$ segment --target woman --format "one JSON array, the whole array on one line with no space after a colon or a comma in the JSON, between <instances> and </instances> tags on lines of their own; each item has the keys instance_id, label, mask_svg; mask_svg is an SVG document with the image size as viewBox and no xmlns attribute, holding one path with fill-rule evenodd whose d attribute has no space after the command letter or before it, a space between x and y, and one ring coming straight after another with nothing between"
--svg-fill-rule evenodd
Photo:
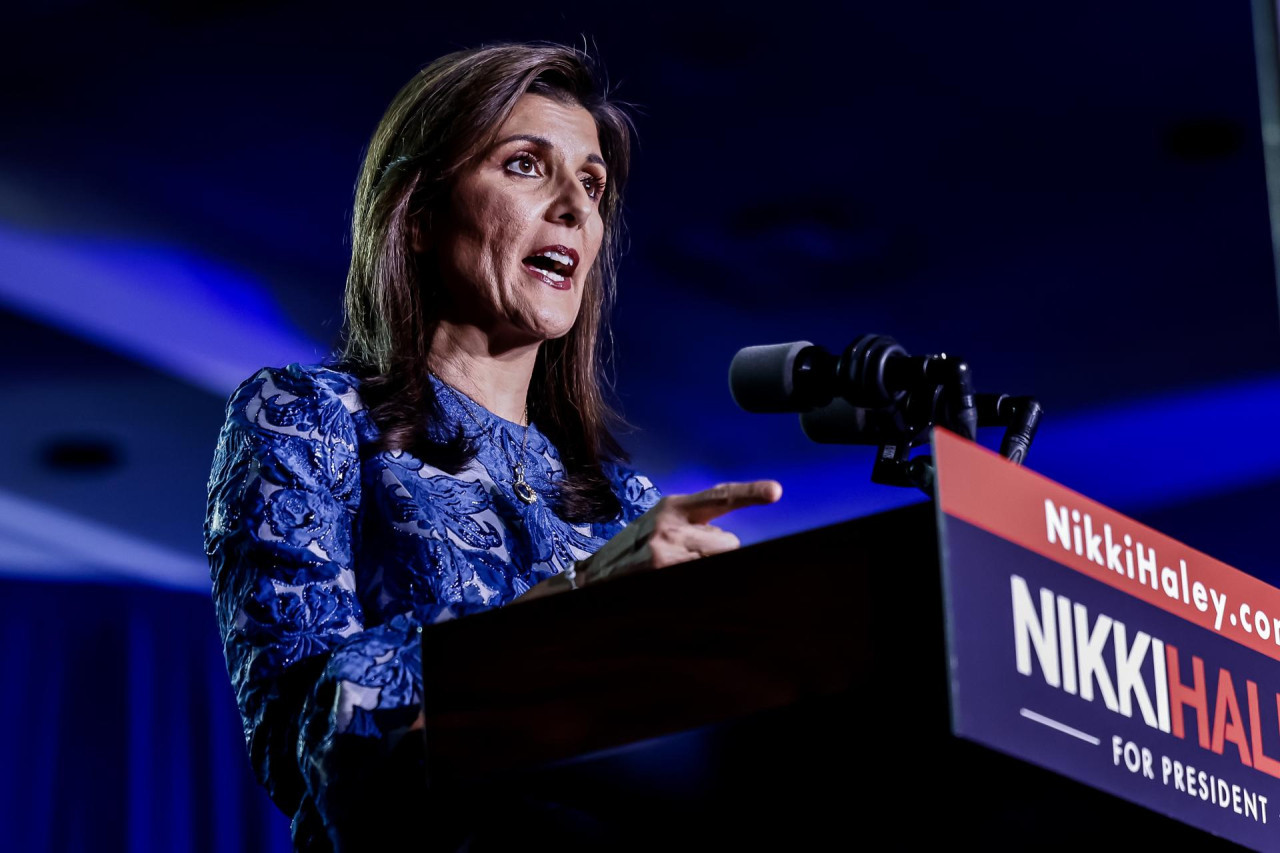
<instances>
[{"instance_id":1,"label":"woman","mask_svg":"<svg viewBox=\"0 0 1280 853\"><path fill-rule=\"evenodd\" d=\"M400 757L421 752L419 634L425 624L738 547L736 537L707 523L738 506L776 501L782 489L773 481L723 485L699 494L662 498L648 480L626 466L600 386L600 344L613 284L621 193L629 165L629 122L598 90L584 56L557 45L506 45L448 55L423 70L396 96L372 139L357 188L343 358L337 366L264 369L232 394L211 475L206 540L225 652L258 778L293 821L296 846L349 848L397 822L397 812L416 805Z\"/></svg>"}]
</instances>

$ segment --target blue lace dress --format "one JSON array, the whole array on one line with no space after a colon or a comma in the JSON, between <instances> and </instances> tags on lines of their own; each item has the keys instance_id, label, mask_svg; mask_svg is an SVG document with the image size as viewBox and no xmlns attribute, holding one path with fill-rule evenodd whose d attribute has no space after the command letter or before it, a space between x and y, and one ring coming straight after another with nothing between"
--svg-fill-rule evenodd
<instances>
[{"instance_id":1,"label":"blue lace dress","mask_svg":"<svg viewBox=\"0 0 1280 853\"><path fill-rule=\"evenodd\" d=\"M422 695L419 636L423 626L506 604L571 563L589 555L658 500L659 493L645 477L615 464L605 467L623 507L609 524L572 524L556 516L547 503L564 471L556 449L534 424L528 428L525 478L540 496L531 506L515 498L511 460L520 456L525 428L494 415L433 377L446 418L432 427L441 438L461 428L481 450L457 476L444 473L405 453L372 451L378 430L362 404L355 377L331 369L296 365L260 371L231 395L211 472L205 541L227 666L241 711L252 765L278 806L292 816L296 844L343 823L345 771L354 756L377 754L416 718Z\"/></svg>"}]
</instances>

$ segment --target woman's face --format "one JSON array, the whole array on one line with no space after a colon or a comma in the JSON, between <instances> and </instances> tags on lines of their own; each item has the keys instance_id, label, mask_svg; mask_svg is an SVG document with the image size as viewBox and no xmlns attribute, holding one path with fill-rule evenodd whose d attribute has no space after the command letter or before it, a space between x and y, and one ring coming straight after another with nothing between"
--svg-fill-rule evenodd
<instances>
[{"instance_id":1,"label":"woman's face","mask_svg":"<svg viewBox=\"0 0 1280 853\"><path fill-rule=\"evenodd\" d=\"M428 238L437 251L442 280L454 303L446 319L478 328L488 335L491 352L560 337L568 333L577 318L586 277L597 257L604 231L599 205L607 176L594 119L583 107L530 94L523 96L499 131L496 143L459 177L453 193L450 220Z\"/></svg>"}]
</instances>

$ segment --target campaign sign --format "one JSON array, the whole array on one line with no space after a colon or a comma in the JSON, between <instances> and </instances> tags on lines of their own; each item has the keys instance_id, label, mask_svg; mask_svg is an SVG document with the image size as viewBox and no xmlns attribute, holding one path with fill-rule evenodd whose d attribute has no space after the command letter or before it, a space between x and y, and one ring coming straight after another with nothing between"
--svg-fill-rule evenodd
<instances>
[{"instance_id":1,"label":"campaign sign","mask_svg":"<svg viewBox=\"0 0 1280 853\"><path fill-rule=\"evenodd\" d=\"M1280 591L973 443L938 428L934 441L953 732L1257 850L1280 849Z\"/></svg>"}]
</instances>

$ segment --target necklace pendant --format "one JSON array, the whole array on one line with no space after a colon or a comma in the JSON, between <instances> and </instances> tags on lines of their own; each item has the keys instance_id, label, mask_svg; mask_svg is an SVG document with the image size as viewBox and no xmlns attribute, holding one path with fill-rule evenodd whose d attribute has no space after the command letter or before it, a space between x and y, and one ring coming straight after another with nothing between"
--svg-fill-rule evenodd
<instances>
[{"instance_id":1,"label":"necklace pendant","mask_svg":"<svg viewBox=\"0 0 1280 853\"><path fill-rule=\"evenodd\" d=\"M523 502L530 505L538 501L538 494L527 482L524 478L523 470L518 468L512 485L514 493Z\"/></svg>"},{"instance_id":2,"label":"necklace pendant","mask_svg":"<svg viewBox=\"0 0 1280 853\"><path fill-rule=\"evenodd\" d=\"M528 440L528 432L530 423L527 404L523 415L525 422L521 447L521 460L513 465L514 475L512 483L513 490L518 499L527 505L535 504L538 500L538 494L525 479L523 469ZM476 425L482 433L492 439L496 437L481 423L461 397L451 386L432 373L441 383L462 410ZM503 448L503 452L510 463L510 455L506 451L501 440L497 440L498 446Z\"/></svg>"}]
</instances>

